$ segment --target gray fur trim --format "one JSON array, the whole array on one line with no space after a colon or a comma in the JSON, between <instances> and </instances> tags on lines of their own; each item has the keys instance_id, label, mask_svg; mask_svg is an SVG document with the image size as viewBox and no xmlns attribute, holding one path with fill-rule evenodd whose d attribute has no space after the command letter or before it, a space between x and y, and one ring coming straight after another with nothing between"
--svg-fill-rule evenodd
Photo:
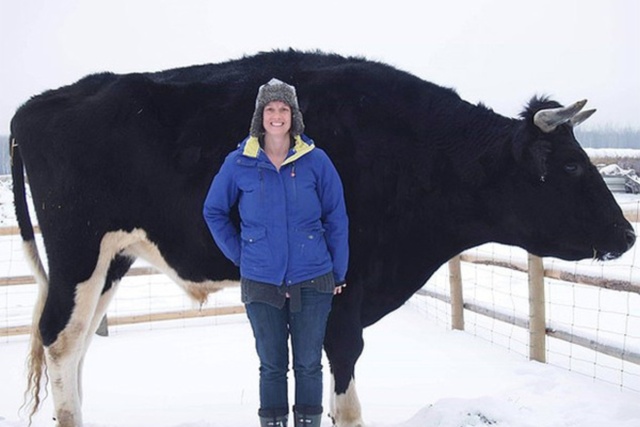
<instances>
[{"instance_id":1,"label":"gray fur trim","mask_svg":"<svg viewBox=\"0 0 640 427\"><path fill-rule=\"evenodd\" d=\"M273 77L268 83L260 86L256 100L255 108L250 127L250 136L259 137L264 134L263 121L263 112L264 108L269 102L276 101L280 101L284 102L290 106L292 112L291 135L296 136L301 135L304 131L304 125L302 113L299 108L296 91L295 87L279 80Z\"/></svg>"}]
</instances>

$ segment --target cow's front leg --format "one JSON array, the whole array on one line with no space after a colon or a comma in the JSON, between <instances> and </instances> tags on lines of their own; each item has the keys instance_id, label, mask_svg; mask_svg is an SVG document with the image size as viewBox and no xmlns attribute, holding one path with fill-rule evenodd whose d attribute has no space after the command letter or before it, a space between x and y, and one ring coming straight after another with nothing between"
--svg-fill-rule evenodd
<instances>
[{"instance_id":1,"label":"cow's front leg","mask_svg":"<svg viewBox=\"0 0 640 427\"><path fill-rule=\"evenodd\" d=\"M356 390L355 381L352 377L348 386L344 392L340 393L336 391L335 378L332 374L332 391L330 403L330 413L334 426L339 427L364 427L364 423L362 420L362 416L360 402Z\"/></svg>"},{"instance_id":2,"label":"cow's front leg","mask_svg":"<svg viewBox=\"0 0 640 427\"><path fill-rule=\"evenodd\" d=\"M364 427L360 403L356 391L354 377L355 365L362 352L364 345L359 315L359 310L355 310L353 299L357 299L353 287L349 291L354 293L339 296L334 299L334 303L327 327L325 339L325 348L331 369L332 379L332 386L330 404L330 415L336 427Z\"/></svg>"}]
</instances>

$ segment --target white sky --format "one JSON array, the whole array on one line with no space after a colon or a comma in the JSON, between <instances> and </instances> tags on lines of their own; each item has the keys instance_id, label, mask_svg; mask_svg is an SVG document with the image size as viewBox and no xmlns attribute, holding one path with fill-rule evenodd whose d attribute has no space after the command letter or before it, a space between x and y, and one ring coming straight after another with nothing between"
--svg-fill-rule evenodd
<instances>
[{"instance_id":1,"label":"white sky","mask_svg":"<svg viewBox=\"0 0 640 427\"><path fill-rule=\"evenodd\" d=\"M467 101L484 103L503 115L515 117L533 94L548 94L566 105L584 97L599 112L583 126L590 128L609 126L640 128L640 2L632 0L539 0L532 2L503 0L391 1L325 0L321 2L282 1L130 0L89 1L73 0L0 0L0 134L8 133L10 119L17 107L31 96L44 90L68 84L90 73L102 71L126 72L153 71L180 66L222 61L277 48L317 49L383 61L439 84L455 88Z\"/></svg>"}]
</instances>

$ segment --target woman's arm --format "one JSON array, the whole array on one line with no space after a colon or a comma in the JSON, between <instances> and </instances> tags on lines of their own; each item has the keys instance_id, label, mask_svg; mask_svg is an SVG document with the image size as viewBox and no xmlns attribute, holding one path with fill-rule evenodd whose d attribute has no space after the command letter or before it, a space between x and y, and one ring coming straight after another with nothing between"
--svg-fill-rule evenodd
<instances>
[{"instance_id":1,"label":"woman's arm","mask_svg":"<svg viewBox=\"0 0 640 427\"><path fill-rule=\"evenodd\" d=\"M227 158L212 182L203 206L203 215L209 229L217 245L226 257L230 260L238 267L240 263L240 240L239 231L231 221L230 214L231 209L237 201L238 195L238 188L233 177L233 163Z\"/></svg>"},{"instance_id":2,"label":"woman's arm","mask_svg":"<svg viewBox=\"0 0 640 427\"><path fill-rule=\"evenodd\" d=\"M344 193L342 183L339 175L333 164L324 151L318 150L322 155L321 179L318 188L322 209L322 220L325 230L325 235L330 253L333 261L333 274L337 285L341 285L345 283L349 257L348 234L348 219L344 197Z\"/></svg>"}]
</instances>

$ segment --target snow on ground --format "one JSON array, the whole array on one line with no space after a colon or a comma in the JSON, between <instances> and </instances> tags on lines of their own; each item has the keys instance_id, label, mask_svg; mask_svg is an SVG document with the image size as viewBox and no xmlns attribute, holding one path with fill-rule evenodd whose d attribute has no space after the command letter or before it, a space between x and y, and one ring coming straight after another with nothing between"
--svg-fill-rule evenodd
<instances>
[{"instance_id":1,"label":"snow on ground","mask_svg":"<svg viewBox=\"0 0 640 427\"><path fill-rule=\"evenodd\" d=\"M551 366L532 362L462 332L448 331L431 323L410 303L365 331L366 349L357 367L358 389L368 427L468 427L477 426L516 427L640 427L640 393L620 391L617 387L593 381L586 377ZM209 319L168 322L149 331L149 325L122 327L109 337L96 337L89 352L85 367L85 423L90 427L163 427L244 427L257 425L258 365L249 324L243 314ZM23 369L28 339L20 337L0 345L2 364L0 368L0 427L26 426L26 421L18 416L24 385ZM33 426L51 426L52 401L48 397ZM321 426L331 426L330 420L326 417ZM329 384L328 368L324 380Z\"/></svg>"},{"instance_id":2,"label":"snow on ground","mask_svg":"<svg viewBox=\"0 0 640 427\"><path fill-rule=\"evenodd\" d=\"M590 158L610 158L614 159L619 158L640 158L640 150L633 148L585 148L584 150Z\"/></svg>"}]
</instances>

